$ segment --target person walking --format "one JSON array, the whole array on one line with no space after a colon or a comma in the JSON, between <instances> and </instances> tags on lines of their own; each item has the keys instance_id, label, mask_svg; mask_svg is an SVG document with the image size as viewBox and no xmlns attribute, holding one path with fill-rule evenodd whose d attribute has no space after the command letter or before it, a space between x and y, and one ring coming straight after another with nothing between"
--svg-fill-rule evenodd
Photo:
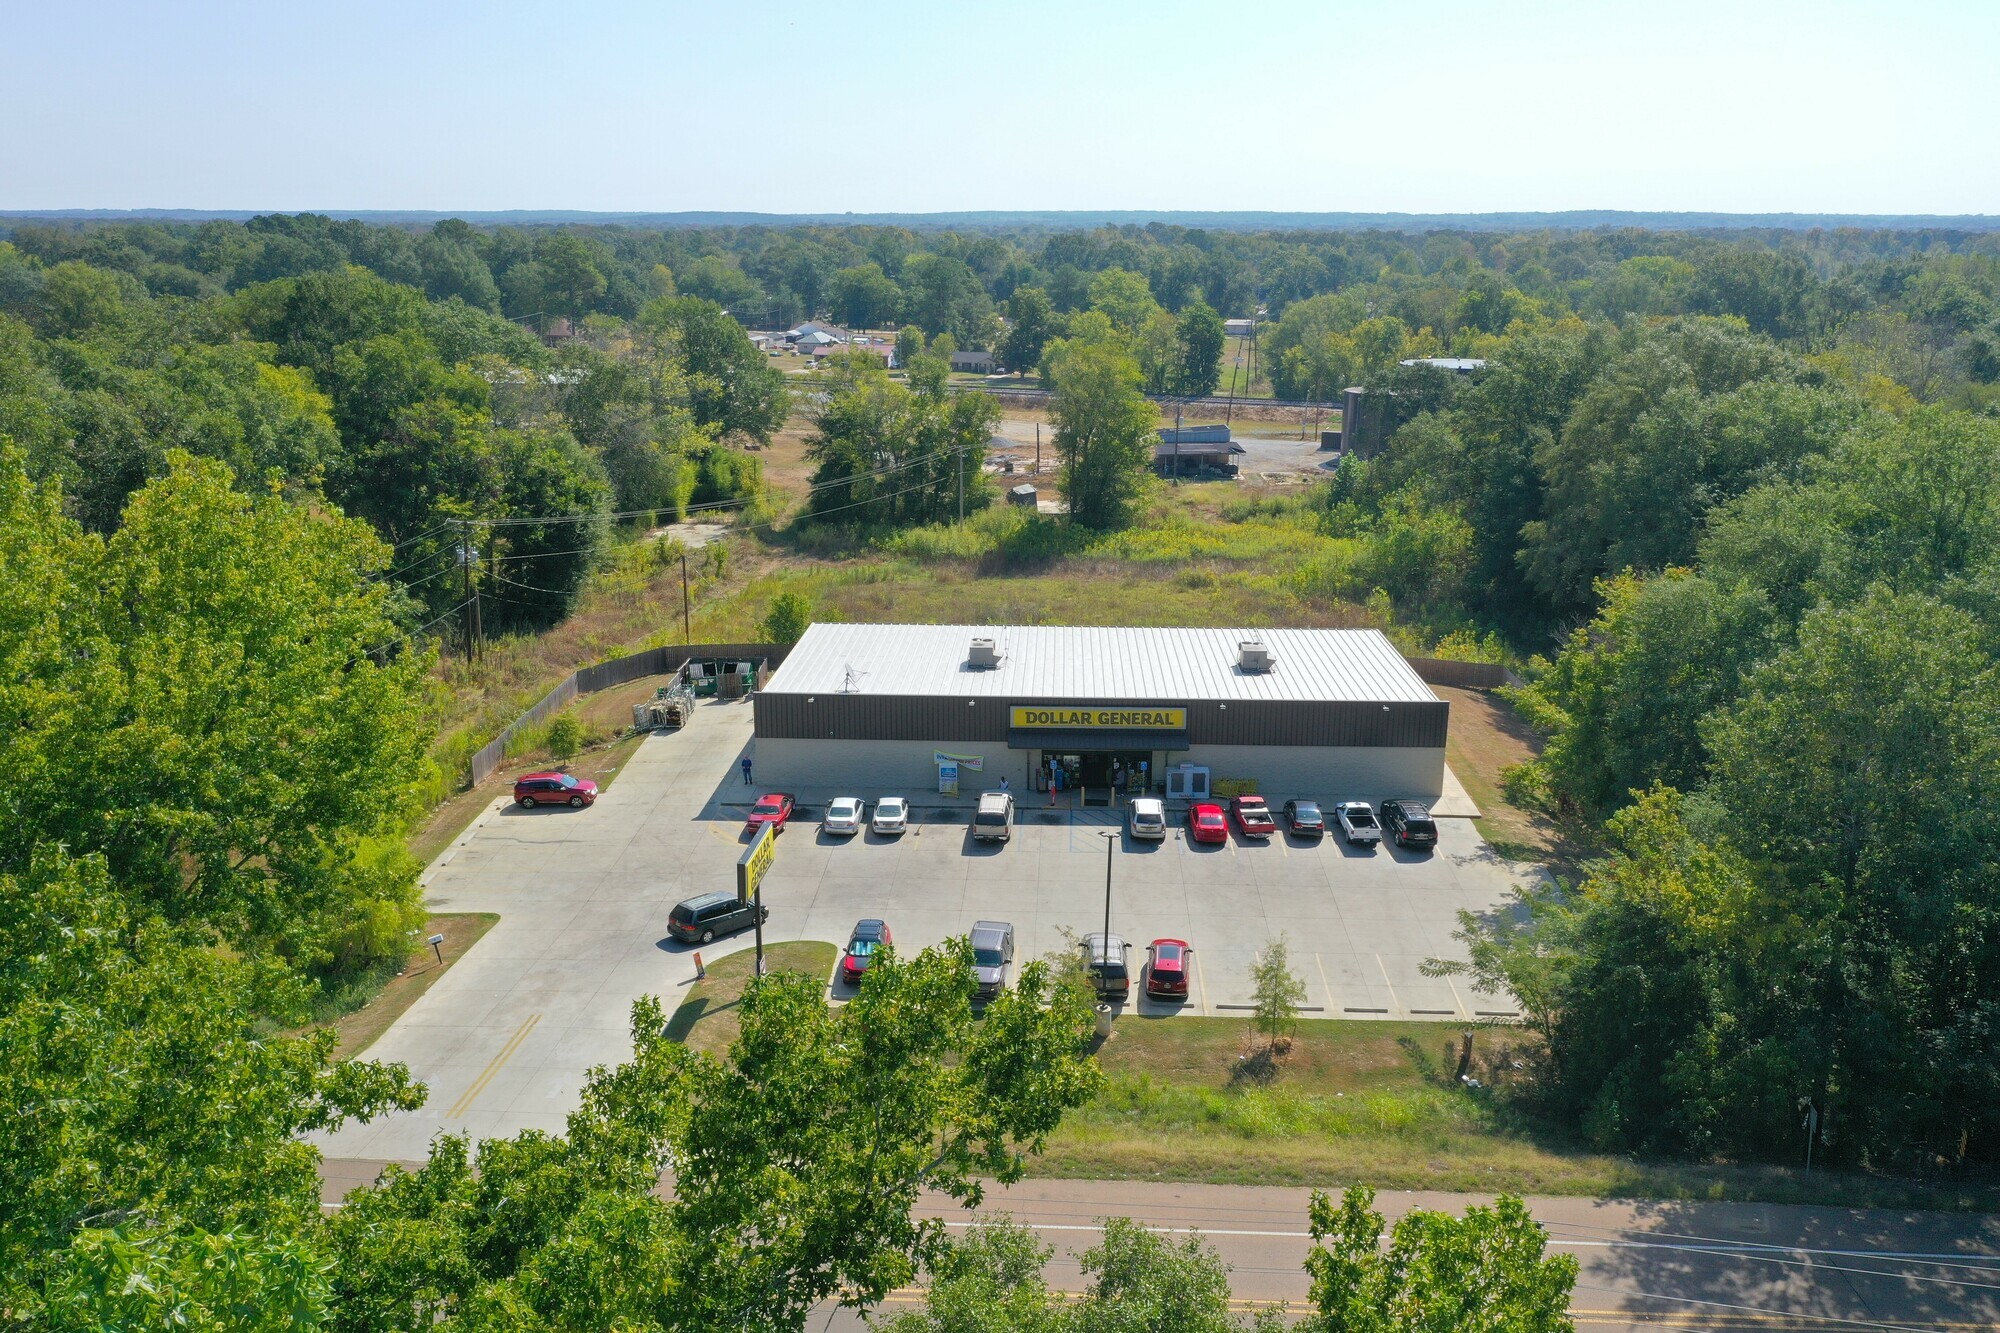
<instances>
[{"instance_id":1,"label":"person walking","mask_svg":"<svg viewBox=\"0 0 2000 1333\"><path fill-rule=\"evenodd\" d=\"M1003 775L1000 779L999 784L999 790L1003 793L1009 792L1009 783L1007 778Z\"/></svg>"},{"instance_id":2,"label":"person walking","mask_svg":"<svg viewBox=\"0 0 2000 1333\"><path fill-rule=\"evenodd\" d=\"M752 761L750 757L746 756L741 759L741 769L744 786L752 785Z\"/></svg>"}]
</instances>

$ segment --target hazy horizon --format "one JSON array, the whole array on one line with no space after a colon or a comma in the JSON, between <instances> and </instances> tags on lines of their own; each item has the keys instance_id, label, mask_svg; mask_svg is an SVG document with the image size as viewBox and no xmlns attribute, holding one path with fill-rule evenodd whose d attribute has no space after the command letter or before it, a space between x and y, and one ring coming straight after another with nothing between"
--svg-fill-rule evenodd
<instances>
[{"instance_id":1,"label":"hazy horizon","mask_svg":"<svg viewBox=\"0 0 2000 1333\"><path fill-rule=\"evenodd\" d=\"M314 11L230 1L193 10L91 1L19 12L12 26L16 73L0 91L0 111L16 128L0 178L0 210L15 213L94 208L231 212L498 212L732 213L1211 212L1225 199L1249 212L1458 214L1583 211L1964 217L2000 213L2000 159L1986 143L1980 94L2000 53L2000 7L1960 0L1683 6L1669 20L1571 0L1456 11L1282 0L1226 8L1169 1L1072 9L1032 0L999 13L886 1L864 10L654 6L623 0L556 15L513 2L478 9L355 3L330 22Z\"/></svg>"}]
</instances>

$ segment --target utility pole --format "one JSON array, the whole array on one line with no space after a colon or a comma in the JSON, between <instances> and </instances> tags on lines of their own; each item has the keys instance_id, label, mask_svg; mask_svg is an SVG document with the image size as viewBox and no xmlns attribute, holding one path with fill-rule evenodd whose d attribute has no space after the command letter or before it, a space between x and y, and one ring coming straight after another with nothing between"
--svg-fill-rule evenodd
<instances>
[{"instance_id":1,"label":"utility pole","mask_svg":"<svg viewBox=\"0 0 2000 1333\"><path fill-rule=\"evenodd\" d=\"M1103 932L1106 952L1104 957L1109 961L1108 949L1111 919L1112 857L1114 845L1121 834L1100 830L1098 835L1104 839L1106 851L1105 907Z\"/></svg>"},{"instance_id":2,"label":"utility pole","mask_svg":"<svg viewBox=\"0 0 2000 1333\"><path fill-rule=\"evenodd\" d=\"M1184 402L1176 402L1176 417L1175 436L1173 452L1173 462L1174 484L1178 485L1181 475L1181 471L1179 463L1179 452L1181 436L1183 425L1183 412Z\"/></svg>"},{"instance_id":3,"label":"utility pole","mask_svg":"<svg viewBox=\"0 0 2000 1333\"><path fill-rule=\"evenodd\" d=\"M681 577L683 593L683 610L684 644L691 644L690 617L690 601L686 551L684 547L680 555Z\"/></svg>"},{"instance_id":4,"label":"utility pole","mask_svg":"<svg viewBox=\"0 0 2000 1333\"><path fill-rule=\"evenodd\" d=\"M964 446L962 442L957 451L957 497L958 523L962 525L964 517L964 474L963 470L964 454Z\"/></svg>"},{"instance_id":5,"label":"utility pole","mask_svg":"<svg viewBox=\"0 0 2000 1333\"><path fill-rule=\"evenodd\" d=\"M478 556L471 544L469 522L459 519L460 543L456 554L461 567L462 581L461 621L464 653L468 666L473 662L475 650L475 624L476 606L474 586L471 577L471 567Z\"/></svg>"},{"instance_id":6,"label":"utility pole","mask_svg":"<svg viewBox=\"0 0 2000 1333\"><path fill-rule=\"evenodd\" d=\"M1041 423L1037 422L1035 426L1036 459L1035 470L1038 478L1042 468L1042 446Z\"/></svg>"}]
</instances>

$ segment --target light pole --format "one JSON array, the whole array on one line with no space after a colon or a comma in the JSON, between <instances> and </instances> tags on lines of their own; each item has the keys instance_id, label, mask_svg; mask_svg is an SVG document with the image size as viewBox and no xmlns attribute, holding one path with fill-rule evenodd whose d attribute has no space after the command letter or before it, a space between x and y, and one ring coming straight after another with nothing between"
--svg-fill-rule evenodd
<instances>
[{"instance_id":1,"label":"light pole","mask_svg":"<svg viewBox=\"0 0 2000 1333\"><path fill-rule=\"evenodd\" d=\"M1112 853L1114 846L1121 836L1120 832L1099 830L1099 835L1105 842L1106 850L1105 907L1103 935L1106 961L1109 962L1108 947L1110 934L1112 876Z\"/></svg>"}]
</instances>

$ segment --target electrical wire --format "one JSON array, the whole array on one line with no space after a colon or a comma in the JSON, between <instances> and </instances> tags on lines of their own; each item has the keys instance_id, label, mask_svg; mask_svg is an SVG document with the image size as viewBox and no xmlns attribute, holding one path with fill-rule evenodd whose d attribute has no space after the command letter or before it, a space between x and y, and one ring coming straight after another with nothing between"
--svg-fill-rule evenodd
<instances>
[{"instance_id":1,"label":"electrical wire","mask_svg":"<svg viewBox=\"0 0 2000 1333\"><path fill-rule=\"evenodd\" d=\"M416 637L470 605L473 599L467 598L429 622L415 629L372 648L363 651L362 656L371 656L388 648Z\"/></svg>"}]
</instances>

